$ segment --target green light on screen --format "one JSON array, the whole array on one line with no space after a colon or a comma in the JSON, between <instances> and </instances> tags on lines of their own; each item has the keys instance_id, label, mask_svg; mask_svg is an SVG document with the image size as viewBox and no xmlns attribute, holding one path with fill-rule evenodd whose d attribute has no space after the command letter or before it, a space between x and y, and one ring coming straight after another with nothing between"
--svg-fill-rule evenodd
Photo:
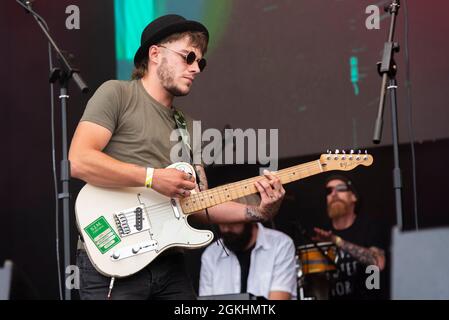
<instances>
[{"instance_id":1,"label":"green light on screen","mask_svg":"<svg viewBox=\"0 0 449 320\"><path fill-rule=\"evenodd\" d=\"M360 91L358 84L359 80L358 60L358 58L354 56L351 56L349 60L350 67L350 71L351 83L353 84L354 92L356 96L359 95Z\"/></svg>"},{"instance_id":2,"label":"green light on screen","mask_svg":"<svg viewBox=\"0 0 449 320\"><path fill-rule=\"evenodd\" d=\"M140 44L140 39L141 33L148 23L158 17L165 14L179 14L189 19L200 21L208 28L211 40L209 44L208 54L210 54L218 41L224 33L228 22L232 4L232 0L191 0L187 1L173 0L114 0L115 30L115 42L117 74L117 79L125 80L130 79L131 72L133 68L133 61L134 55Z\"/></svg>"}]
</instances>

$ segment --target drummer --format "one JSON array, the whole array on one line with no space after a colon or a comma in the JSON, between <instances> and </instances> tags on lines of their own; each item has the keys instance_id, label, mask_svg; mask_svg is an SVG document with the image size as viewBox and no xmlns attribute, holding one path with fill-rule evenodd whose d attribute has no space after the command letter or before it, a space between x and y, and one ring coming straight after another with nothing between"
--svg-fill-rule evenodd
<instances>
[{"instance_id":1,"label":"drummer","mask_svg":"<svg viewBox=\"0 0 449 320\"><path fill-rule=\"evenodd\" d=\"M358 206L360 199L352 181L348 177L339 174L330 176L326 180L325 185L328 217L330 218L329 224L323 228L314 228L315 234L314 241L331 241L337 246L339 255L337 272L333 273L330 285L331 289L329 295L331 299L362 299L385 298L382 286L386 286L380 277L387 277L379 271L384 270L386 263L385 251L386 245L386 233L378 228L379 224L372 221L365 215L358 213Z\"/></svg>"}]
</instances>

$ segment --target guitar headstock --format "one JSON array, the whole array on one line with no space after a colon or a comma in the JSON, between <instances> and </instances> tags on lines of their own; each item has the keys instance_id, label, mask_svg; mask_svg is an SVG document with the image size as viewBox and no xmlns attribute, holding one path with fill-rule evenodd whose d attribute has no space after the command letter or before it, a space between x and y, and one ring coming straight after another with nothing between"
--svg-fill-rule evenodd
<instances>
[{"instance_id":1,"label":"guitar headstock","mask_svg":"<svg viewBox=\"0 0 449 320\"><path fill-rule=\"evenodd\" d=\"M347 154L343 149L341 152L337 149L334 153L328 150L326 154L322 154L320 157L320 162L324 171L339 170L343 171L347 171L351 170L360 165L369 166L373 163L373 157L365 151L363 154L359 149L357 153L352 150Z\"/></svg>"}]
</instances>

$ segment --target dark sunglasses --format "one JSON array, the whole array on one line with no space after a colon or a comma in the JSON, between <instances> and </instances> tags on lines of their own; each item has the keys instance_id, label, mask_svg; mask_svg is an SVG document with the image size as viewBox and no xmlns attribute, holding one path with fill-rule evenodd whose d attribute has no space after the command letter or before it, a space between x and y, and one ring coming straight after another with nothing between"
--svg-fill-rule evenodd
<instances>
[{"instance_id":1,"label":"dark sunglasses","mask_svg":"<svg viewBox=\"0 0 449 320\"><path fill-rule=\"evenodd\" d=\"M334 189L338 192L345 192L349 190L349 187L345 184L340 184L333 187L325 187L326 195L330 195L333 191Z\"/></svg>"},{"instance_id":2,"label":"dark sunglasses","mask_svg":"<svg viewBox=\"0 0 449 320\"><path fill-rule=\"evenodd\" d=\"M178 54L185 59L185 61L188 65L192 65L196 60L198 62L198 66L200 70L200 72L202 72L206 66L206 61L204 58L198 59L197 60L196 54L192 51L188 52L190 53L185 53L179 52L169 48L162 45L158 45L158 47L161 47Z\"/></svg>"}]
</instances>

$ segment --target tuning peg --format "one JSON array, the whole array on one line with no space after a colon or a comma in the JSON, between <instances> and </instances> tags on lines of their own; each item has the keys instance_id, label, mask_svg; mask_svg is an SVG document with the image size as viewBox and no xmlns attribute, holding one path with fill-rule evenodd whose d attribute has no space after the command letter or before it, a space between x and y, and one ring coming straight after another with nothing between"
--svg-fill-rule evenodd
<instances>
[{"instance_id":1,"label":"tuning peg","mask_svg":"<svg viewBox=\"0 0 449 320\"><path fill-rule=\"evenodd\" d=\"M351 148L350 153L349 160L352 160L353 158L354 150L352 149Z\"/></svg>"},{"instance_id":2,"label":"tuning peg","mask_svg":"<svg viewBox=\"0 0 449 320\"><path fill-rule=\"evenodd\" d=\"M335 151L335 155L334 160L338 160L339 149L336 149Z\"/></svg>"},{"instance_id":3,"label":"tuning peg","mask_svg":"<svg viewBox=\"0 0 449 320\"><path fill-rule=\"evenodd\" d=\"M346 159L346 154L345 150L342 150L342 155L343 153L342 160L344 160Z\"/></svg>"},{"instance_id":4,"label":"tuning peg","mask_svg":"<svg viewBox=\"0 0 449 320\"><path fill-rule=\"evenodd\" d=\"M365 154L363 158L363 160L367 160L368 158L367 150L365 150Z\"/></svg>"},{"instance_id":5,"label":"tuning peg","mask_svg":"<svg viewBox=\"0 0 449 320\"><path fill-rule=\"evenodd\" d=\"M359 159L360 161L361 156L360 158L361 152L361 150L358 150L358 155L356 157L357 162Z\"/></svg>"},{"instance_id":6,"label":"tuning peg","mask_svg":"<svg viewBox=\"0 0 449 320\"><path fill-rule=\"evenodd\" d=\"M332 152L328 149L327 150L327 160L331 160L331 156Z\"/></svg>"}]
</instances>

